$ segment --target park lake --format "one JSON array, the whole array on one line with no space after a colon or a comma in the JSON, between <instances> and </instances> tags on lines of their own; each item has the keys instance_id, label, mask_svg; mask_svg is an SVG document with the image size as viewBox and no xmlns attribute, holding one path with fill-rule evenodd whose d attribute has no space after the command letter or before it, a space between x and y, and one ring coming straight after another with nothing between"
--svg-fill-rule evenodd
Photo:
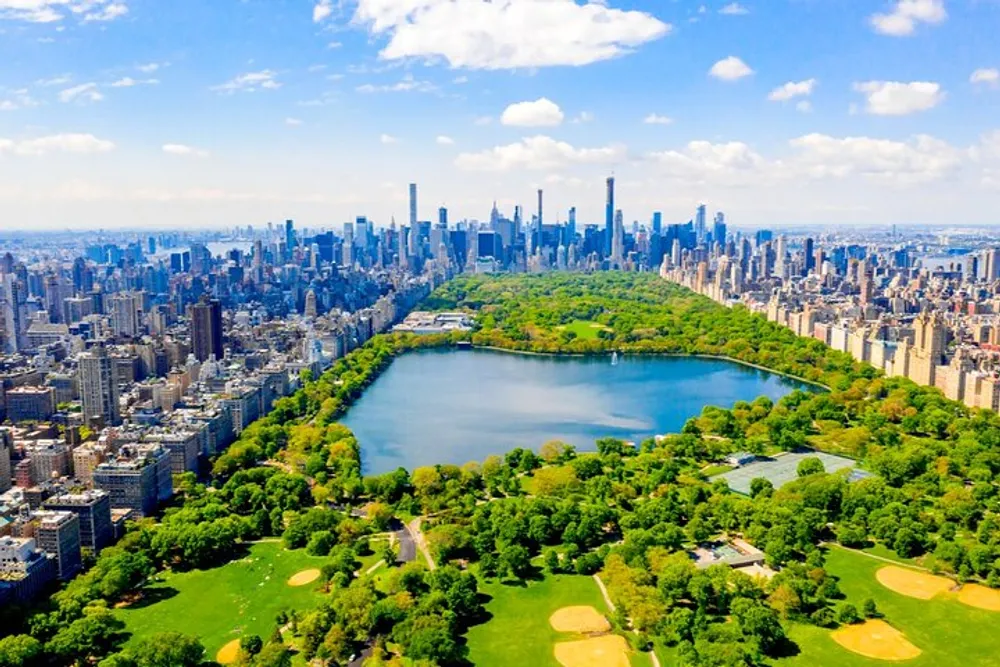
<instances>
[{"instance_id":1,"label":"park lake","mask_svg":"<svg viewBox=\"0 0 1000 667\"><path fill-rule=\"evenodd\" d=\"M521 447L536 449L547 440L558 439L575 445L579 451L593 450L596 439L609 436L637 442L654 435L679 431L690 417L698 415L706 404L730 408L735 402L765 396L775 401L796 389L815 390L811 385L727 360L668 356L623 356L613 363L611 356L587 357L526 355L482 350L426 350L407 353L396 359L353 406L342 420L359 438L365 474L378 474L401 467L409 469L440 463L464 464Z\"/></svg>"}]
</instances>

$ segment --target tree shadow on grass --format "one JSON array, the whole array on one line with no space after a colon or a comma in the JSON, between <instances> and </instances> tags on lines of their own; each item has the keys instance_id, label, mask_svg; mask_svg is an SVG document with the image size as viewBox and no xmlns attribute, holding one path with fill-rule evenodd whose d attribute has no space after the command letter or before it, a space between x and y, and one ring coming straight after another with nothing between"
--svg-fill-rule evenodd
<instances>
[{"instance_id":1,"label":"tree shadow on grass","mask_svg":"<svg viewBox=\"0 0 1000 667\"><path fill-rule=\"evenodd\" d=\"M172 586L163 585L144 588L139 597L122 608L129 610L135 610L145 608L174 597L179 594L178 590Z\"/></svg>"},{"instance_id":2,"label":"tree shadow on grass","mask_svg":"<svg viewBox=\"0 0 1000 667\"><path fill-rule=\"evenodd\" d=\"M796 656L800 654L801 650L795 642L786 637L786 638L779 642L768 655L773 658L788 658Z\"/></svg>"}]
</instances>

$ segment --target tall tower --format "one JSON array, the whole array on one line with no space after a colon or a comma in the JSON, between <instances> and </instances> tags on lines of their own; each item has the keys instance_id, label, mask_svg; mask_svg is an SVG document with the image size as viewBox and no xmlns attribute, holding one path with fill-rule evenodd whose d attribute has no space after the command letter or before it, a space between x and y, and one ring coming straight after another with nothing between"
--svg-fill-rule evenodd
<instances>
[{"instance_id":1,"label":"tall tower","mask_svg":"<svg viewBox=\"0 0 1000 667\"><path fill-rule=\"evenodd\" d=\"M706 234L706 217L707 213L705 204L700 204L697 209L695 223L695 227L696 239L699 244L704 241Z\"/></svg>"},{"instance_id":2,"label":"tall tower","mask_svg":"<svg viewBox=\"0 0 1000 667\"><path fill-rule=\"evenodd\" d=\"M613 231L612 254L611 253L613 267L620 268L624 263L624 235L623 214L621 210L617 210L615 214Z\"/></svg>"},{"instance_id":3,"label":"tall tower","mask_svg":"<svg viewBox=\"0 0 1000 667\"><path fill-rule=\"evenodd\" d=\"M104 347L97 347L91 351L79 354L79 381L84 420L89 421L96 417L102 419L105 425L110 426L120 424L119 394L112 361Z\"/></svg>"},{"instance_id":4,"label":"tall tower","mask_svg":"<svg viewBox=\"0 0 1000 667\"><path fill-rule=\"evenodd\" d=\"M606 185L606 223L604 256L610 257L612 249L612 245L614 232L615 194L615 178L612 176L607 178Z\"/></svg>"},{"instance_id":5,"label":"tall tower","mask_svg":"<svg viewBox=\"0 0 1000 667\"><path fill-rule=\"evenodd\" d=\"M223 341L222 310L221 303L217 300L204 299L191 307L191 330L192 352L199 361L203 362L213 356L220 361L223 357Z\"/></svg>"}]
</instances>

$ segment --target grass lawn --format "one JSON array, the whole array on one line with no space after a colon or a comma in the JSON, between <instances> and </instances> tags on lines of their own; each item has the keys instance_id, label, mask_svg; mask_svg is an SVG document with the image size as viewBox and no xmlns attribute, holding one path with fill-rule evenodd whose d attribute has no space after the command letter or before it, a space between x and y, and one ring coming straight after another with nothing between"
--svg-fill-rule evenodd
<instances>
[{"instance_id":1,"label":"grass lawn","mask_svg":"<svg viewBox=\"0 0 1000 667\"><path fill-rule=\"evenodd\" d=\"M607 608L594 580L588 576L562 574L546 576L543 580L527 582L526 586L506 585L493 581L480 583L480 590L492 598L485 607L492 616L488 622L471 628L468 633L469 661L478 667L503 667L514 665L537 667L560 667L553 654L556 642L577 639L577 635L556 632L549 623L549 617L557 610L566 606L589 605L606 615ZM648 656L634 653L631 658L635 667L645 667L650 664Z\"/></svg>"},{"instance_id":2,"label":"grass lawn","mask_svg":"<svg viewBox=\"0 0 1000 667\"><path fill-rule=\"evenodd\" d=\"M598 336L598 332L602 330L607 330L606 326L592 321L576 320L560 328L563 330L576 334L577 338L583 340L595 340Z\"/></svg>"},{"instance_id":3,"label":"grass lawn","mask_svg":"<svg viewBox=\"0 0 1000 667\"><path fill-rule=\"evenodd\" d=\"M226 643L245 634L257 634L266 641L273 629L276 614L283 609L309 609L317 604L322 595L316 591L318 583L297 587L287 586L288 578L302 570L321 567L325 559L307 555L304 550L286 551L278 541L253 544L247 557L214 569L162 575L162 580L147 587L147 597L134 605L117 611L134 639L165 631L174 631L199 637L211 658Z\"/></svg>"},{"instance_id":4,"label":"grass lawn","mask_svg":"<svg viewBox=\"0 0 1000 667\"><path fill-rule=\"evenodd\" d=\"M904 633L908 640L922 650L921 655L904 663L909 667L969 667L973 665L997 664L998 643L995 630L1000 619L1000 613L980 610L962 604L950 593L928 601L918 600L891 591L880 584L874 576L885 563L832 546L828 553L827 569L839 579L840 586L848 601L860 608L866 597L874 599L885 621ZM802 652L797 656L776 661L776 667L849 667L885 665L885 661L864 658L841 647L831 639L829 630L797 624L789 633Z\"/></svg>"},{"instance_id":5,"label":"grass lawn","mask_svg":"<svg viewBox=\"0 0 1000 667\"><path fill-rule=\"evenodd\" d=\"M701 471L706 477L710 477L734 470L732 466L723 464L718 464L716 465L712 465L707 467Z\"/></svg>"}]
</instances>

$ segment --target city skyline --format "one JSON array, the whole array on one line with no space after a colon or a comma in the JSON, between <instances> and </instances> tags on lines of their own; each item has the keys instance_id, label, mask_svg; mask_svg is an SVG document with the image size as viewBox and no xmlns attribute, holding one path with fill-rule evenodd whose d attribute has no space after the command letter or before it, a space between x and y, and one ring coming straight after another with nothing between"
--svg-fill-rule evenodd
<instances>
[{"instance_id":1,"label":"city skyline","mask_svg":"<svg viewBox=\"0 0 1000 667\"><path fill-rule=\"evenodd\" d=\"M407 183L420 183L423 220L445 205L452 219L485 219L492 201L507 211L520 204L530 211L536 189L544 189L550 220L576 206L581 225L606 220L596 184L614 172L625 221L647 220L654 210L679 221L700 201L714 201L721 210L741 212L734 226L994 223L993 202L1000 186L999 72L988 29L1000 12L997 4L938 0L868 3L624 2L421 0L402 6L385 0L154 4L145 0L0 0L0 57L12 65L0 81L0 198L6 219L30 220L32 228L225 227L292 218L306 227L334 227L363 214L380 225L408 220ZM447 24L452 40L434 37Z\"/></svg>"}]
</instances>

